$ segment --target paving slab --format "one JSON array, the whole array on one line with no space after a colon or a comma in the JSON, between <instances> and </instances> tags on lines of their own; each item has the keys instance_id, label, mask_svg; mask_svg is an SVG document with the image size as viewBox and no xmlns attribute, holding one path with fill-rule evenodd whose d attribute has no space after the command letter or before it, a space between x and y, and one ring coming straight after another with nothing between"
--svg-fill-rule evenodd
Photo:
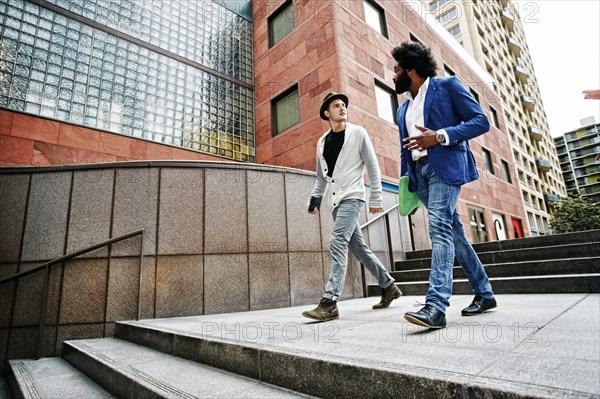
<instances>
[{"instance_id":1,"label":"paving slab","mask_svg":"<svg viewBox=\"0 0 600 399\"><path fill-rule=\"evenodd\" d=\"M317 323L302 317L301 312L315 306L305 306L213 315L134 321L128 324L209 340L231 343L259 349L264 353L276 353L368 370L378 370L406 376L447 381L449 389L464 390L447 396L470 395L471 389L501 393L505 397L552 397L600 398L600 294L541 294L537 295L497 295L498 308L479 316L463 317L459 311L470 304L472 296L454 295L447 313L448 327L440 330L431 330L410 324L403 319L404 312L416 310L425 299L421 296L403 296L387 309L374 311L370 308L379 298L353 299L339 302L340 319L324 323ZM355 378L362 378L359 372Z\"/></svg>"}]
</instances>

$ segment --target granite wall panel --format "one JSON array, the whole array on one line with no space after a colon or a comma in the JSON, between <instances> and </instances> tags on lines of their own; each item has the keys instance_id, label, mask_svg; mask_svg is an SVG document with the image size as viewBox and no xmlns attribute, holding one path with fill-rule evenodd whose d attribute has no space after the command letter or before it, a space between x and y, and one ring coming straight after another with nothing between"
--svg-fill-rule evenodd
<instances>
[{"instance_id":1,"label":"granite wall panel","mask_svg":"<svg viewBox=\"0 0 600 399\"><path fill-rule=\"evenodd\" d=\"M248 170L248 222L249 252L287 252L287 224L285 202L284 174L278 173Z\"/></svg>"},{"instance_id":2,"label":"granite wall panel","mask_svg":"<svg viewBox=\"0 0 600 399\"><path fill-rule=\"evenodd\" d=\"M25 216L30 177L29 175L0 175L0 215L0 263L9 262L18 262L21 248L21 242Z\"/></svg>"},{"instance_id":3,"label":"granite wall panel","mask_svg":"<svg viewBox=\"0 0 600 399\"><path fill-rule=\"evenodd\" d=\"M140 258L113 258L109 260L108 285L106 295L106 314L105 321L131 320L137 318L138 304L140 284Z\"/></svg>"},{"instance_id":4,"label":"granite wall panel","mask_svg":"<svg viewBox=\"0 0 600 399\"><path fill-rule=\"evenodd\" d=\"M323 296L325 285L323 254L322 252L289 252L290 281L290 286L291 306L310 304L317 304Z\"/></svg>"},{"instance_id":5,"label":"granite wall panel","mask_svg":"<svg viewBox=\"0 0 600 399\"><path fill-rule=\"evenodd\" d=\"M178 168L162 168L161 172L158 241L158 255L168 255L201 254L203 250L204 216L204 170L193 168L184 169Z\"/></svg>"},{"instance_id":6,"label":"granite wall panel","mask_svg":"<svg viewBox=\"0 0 600 399\"><path fill-rule=\"evenodd\" d=\"M287 253L261 253L255 254L251 253L249 256L249 278L250 300L250 310L274 308L287 307L291 305L290 292L290 278Z\"/></svg>"},{"instance_id":7,"label":"granite wall panel","mask_svg":"<svg viewBox=\"0 0 600 399\"><path fill-rule=\"evenodd\" d=\"M144 254L151 255L156 254L156 234L158 199L158 190L159 168L120 168L116 173L113 215L112 238L121 235L140 229L144 229ZM140 251L139 242L139 237L135 237L122 242L116 243L112 246L111 256L118 256L139 255Z\"/></svg>"},{"instance_id":8,"label":"granite wall panel","mask_svg":"<svg viewBox=\"0 0 600 399\"><path fill-rule=\"evenodd\" d=\"M307 213L307 206L313 186L314 180L313 176L290 174L286 174L285 178L286 190L286 208L288 224L288 251L293 252L322 251L321 235L321 230L318 216Z\"/></svg>"},{"instance_id":9,"label":"granite wall panel","mask_svg":"<svg viewBox=\"0 0 600 399\"><path fill-rule=\"evenodd\" d=\"M203 267L204 260L202 255L197 255L193 256L160 256L157 258L156 273L156 317L170 317L194 315L202 314L203 304L203 282L204 278Z\"/></svg>"},{"instance_id":10,"label":"granite wall panel","mask_svg":"<svg viewBox=\"0 0 600 399\"><path fill-rule=\"evenodd\" d=\"M248 264L248 254L223 254L221 255L205 255L204 280L204 288L205 314L245 311L249 309Z\"/></svg>"},{"instance_id":11,"label":"granite wall panel","mask_svg":"<svg viewBox=\"0 0 600 399\"><path fill-rule=\"evenodd\" d=\"M97 244L110 238L114 177L115 173L114 169L106 169L102 170L86 170L74 172L70 211L67 245L67 254ZM108 245L89 253L81 255L81 257L106 257L108 253Z\"/></svg>"},{"instance_id":12,"label":"granite wall panel","mask_svg":"<svg viewBox=\"0 0 600 399\"><path fill-rule=\"evenodd\" d=\"M95 323L104 322L105 318L107 278L108 274L108 259L83 259L66 262L64 267L59 318L59 324Z\"/></svg>"},{"instance_id":13,"label":"granite wall panel","mask_svg":"<svg viewBox=\"0 0 600 399\"><path fill-rule=\"evenodd\" d=\"M247 201L246 169L227 169L205 169L205 212L207 216L205 220L205 244L204 253L208 254L229 253L240 253L248 251Z\"/></svg>"},{"instance_id":14,"label":"granite wall panel","mask_svg":"<svg viewBox=\"0 0 600 399\"><path fill-rule=\"evenodd\" d=\"M49 260L64 254L68 212L72 172L53 172L36 174L32 176L23 242L21 261L29 261Z\"/></svg>"}]
</instances>

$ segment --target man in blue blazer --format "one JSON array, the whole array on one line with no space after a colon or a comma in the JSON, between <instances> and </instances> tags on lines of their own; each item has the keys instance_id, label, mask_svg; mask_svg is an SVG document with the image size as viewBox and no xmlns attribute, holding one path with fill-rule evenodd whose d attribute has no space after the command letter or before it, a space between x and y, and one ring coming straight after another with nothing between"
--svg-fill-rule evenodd
<instances>
[{"instance_id":1,"label":"man in blue blazer","mask_svg":"<svg viewBox=\"0 0 600 399\"><path fill-rule=\"evenodd\" d=\"M394 81L397 94L406 93L407 100L399 107L397 114L401 145L401 176L409 175L409 190L415 192L428 210L430 239L432 243L432 261L425 307L416 312L407 312L404 317L411 323L431 328L442 328L446 326L445 312L452 292L452 271L455 255L465 272L476 296L470 306L461 311L464 316L480 314L497 306L489 279L480 260L467 239L457 209L461 185L477 179L479 174L467 141L489 131L489 123L482 109L456 77L435 78L437 65L429 47L417 42L406 42L393 49L392 55L396 61Z\"/></svg>"}]
</instances>

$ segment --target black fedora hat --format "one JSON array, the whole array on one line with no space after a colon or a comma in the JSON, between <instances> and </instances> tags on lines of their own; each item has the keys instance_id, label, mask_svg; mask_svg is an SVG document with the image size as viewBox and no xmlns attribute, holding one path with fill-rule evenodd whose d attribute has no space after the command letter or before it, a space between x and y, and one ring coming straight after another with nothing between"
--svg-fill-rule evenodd
<instances>
[{"instance_id":1,"label":"black fedora hat","mask_svg":"<svg viewBox=\"0 0 600 399\"><path fill-rule=\"evenodd\" d=\"M347 108L348 104L348 98L347 96L343 94L339 94L335 92L331 92L327 94L323 100L320 110L320 115L321 119L325 120L329 120L328 119L324 114L324 113L327 109L331 101L338 99L341 99L344 103Z\"/></svg>"}]
</instances>

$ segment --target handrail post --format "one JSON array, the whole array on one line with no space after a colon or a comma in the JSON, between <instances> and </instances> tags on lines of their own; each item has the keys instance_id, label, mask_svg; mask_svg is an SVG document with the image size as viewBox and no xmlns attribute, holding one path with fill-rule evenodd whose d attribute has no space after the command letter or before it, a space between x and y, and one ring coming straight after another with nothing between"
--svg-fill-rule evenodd
<instances>
[{"instance_id":1,"label":"handrail post","mask_svg":"<svg viewBox=\"0 0 600 399\"><path fill-rule=\"evenodd\" d=\"M388 255L390 263L390 269L391 271L395 271L395 266L393 252L392 240L391 235L391 231L389 219L389 214L386 214L385 217L384 221L386 230Z\"/></svg>"},{"instance_id":2,"label":"handrail post","mask_svg":"<svg viewBox=\"0 0 600 399\"><path fill-rule=\"evenodd\" d=\"M144 230L142 229L141 233L140 256L139 270L138 287L138 292L137 315L137 319L135 320L140 320L141 316L141 312L142 290L142 277L143 269L144 247Z\"/></svg>"},{"instance_id":3,"label":"handrail post","mask_svg":"<svg viewBox=\"0 0 600 399\"><path fill-rule=\"evenodd\" d=\"M40 359L43 355L43 342L45 333L46 319L48 304L49 278L50 280L50 265L46 264L44 271L44 278L42 302L40 313L40 317L38 337L37 348L37 358L35 359Z\"/></svg>"},{"instance_id":4,"label":"handrail post","mask_svg":"<svg viewBox=\"0 0 600 399\"><path fill-rule=\"evenodd\" d=\"M366 281L365 267L363 263L361 261L361 273L362 285L363 297L368 297L368 295Z\"/></svg>"}]
</instances>

